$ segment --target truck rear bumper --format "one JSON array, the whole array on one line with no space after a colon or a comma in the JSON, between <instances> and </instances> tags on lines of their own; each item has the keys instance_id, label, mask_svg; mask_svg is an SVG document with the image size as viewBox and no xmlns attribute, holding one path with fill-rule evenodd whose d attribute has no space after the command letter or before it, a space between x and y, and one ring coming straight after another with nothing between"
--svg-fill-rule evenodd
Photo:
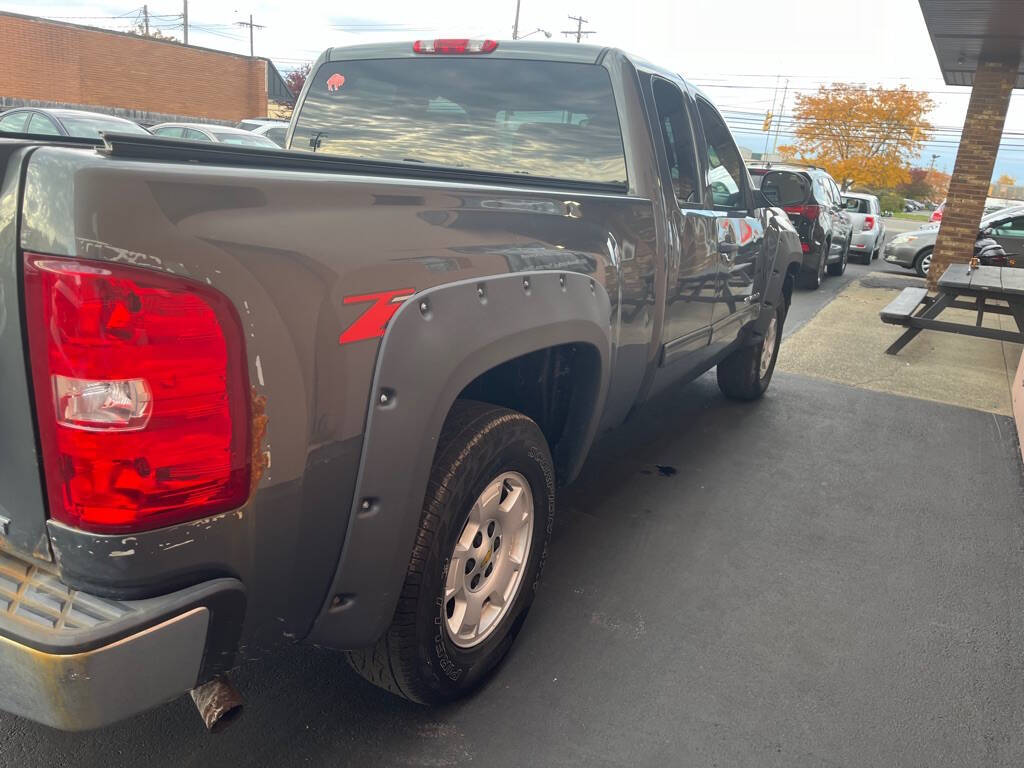
<instances>
[{"instance_id":1,"label":"truck rear bumper","mask_svg":"<svg viewBox=\"0 0 1024 768\"><path fill-rule=\"evenodd\" d=\"M231 664L245 602L243 586L235 579L219 579L156 598L132 601L115 601L72 590L61 584L57 576L0 550L0 709L59 729L76 731L105 726L175 698Z\"/></svg>"}]
</instances>

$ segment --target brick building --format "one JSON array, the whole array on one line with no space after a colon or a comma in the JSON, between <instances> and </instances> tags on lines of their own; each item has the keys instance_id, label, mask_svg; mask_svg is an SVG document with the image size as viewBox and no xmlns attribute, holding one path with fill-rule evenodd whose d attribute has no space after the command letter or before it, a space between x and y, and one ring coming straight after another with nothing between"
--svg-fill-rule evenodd
<instances>
[{"instance_id":1,"label":"brick building","mask_svg":"<svg viewBox=\"0 0 1024 768\"><path fill-rule=\"evenodd\" d=\"M945 82L957 86L971 86L972 90L953 173L948 188L946 207L937 239L929 273L929 283L932 288L949 264L970 260L986 200L1013 88L1024 88L1024 19L1019 0L919 0Z\"/></svg>"},{"instance_id":2,"label":"brick building","mask_svg":"<svg viewBox=\"0 0 1024 768\"><path fill-rule=\"evenodd\" d=\"M81 107L130 117L144 123L185 118L201 121L234 122L243 118L267 115L269 102L292 100L276 67L267 59L239 55L158 39L0 12L0 108L29 105Z\"/></svg>"}]
</instances>

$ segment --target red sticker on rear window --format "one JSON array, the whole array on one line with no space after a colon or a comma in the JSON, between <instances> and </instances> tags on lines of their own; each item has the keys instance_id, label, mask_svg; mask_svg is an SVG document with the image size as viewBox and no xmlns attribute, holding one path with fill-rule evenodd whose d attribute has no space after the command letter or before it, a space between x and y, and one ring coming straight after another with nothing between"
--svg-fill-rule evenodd
<instances>
[{"instance_id":1,"label":"red sticker on rear window","mask_svg":"<svg viewBox=\"0 0 1024 768\"><path fill-rule=\"evenodd\" d=\"M332 92L337 91L345 84L345 77L339 73L335 73L327 79L326 83L328 90Z\"/></svg>"}]
</instances>

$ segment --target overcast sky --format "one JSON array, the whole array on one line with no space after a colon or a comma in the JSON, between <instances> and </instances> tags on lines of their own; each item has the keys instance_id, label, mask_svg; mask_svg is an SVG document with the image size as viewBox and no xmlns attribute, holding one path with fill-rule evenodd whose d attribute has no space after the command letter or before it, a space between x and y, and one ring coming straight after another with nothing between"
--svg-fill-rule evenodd
<instances>
[{"instance_id":1,"label":"overcast sky","mask_svg":"<svg viewBox=\"0 0 1024 768\"><path fill-rule=\"evenodd\" d=\"M789 0L785 3L742 0L521 0L520 36L540 27L565 40L561 32L575 27L568 15L586 17L587 42L621 47L677 71L705 90L725 113L739 143L759 152L765 148L766 135L759 130L762 117L789 79L786 113L792 109L794 92L807 92L832 81L891 86L902 84L930 92L937 105L930 121L941 129L923 155L923 166L937 153L936 167L952 172L956 141L966 110L970 90L943 84L917 0L864 0L846 4L824 0ZM363 3L296 0L286 3L263 0L190 0L190 43L247 54L249 30L234 23L252 17L265 28L255 30L255 54L272 58L283 72L315 57L327 46L432 36L511 37L516 0L449 0L431 3L409 0ZM26 0L0 3L4 10L126 30L142 6L134 0ZM1013 97L995 175L1007 172L1024 182L1024 91ZM157 0L149 3L152 24L180 38L182 2Z\"/></svg>"}]
</instances>

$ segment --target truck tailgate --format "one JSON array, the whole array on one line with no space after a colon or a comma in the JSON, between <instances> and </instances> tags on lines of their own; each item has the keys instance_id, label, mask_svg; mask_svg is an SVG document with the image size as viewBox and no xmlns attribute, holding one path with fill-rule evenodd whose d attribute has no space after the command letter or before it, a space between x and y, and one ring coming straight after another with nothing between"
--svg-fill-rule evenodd
<instances>
[{"instance_id":1,"label":"truck tailgate","mask_svg":"<svg viewBox=\"0 0 1024 768\"><path fill-rule=\"evenodd\" d=\"M25 354L22 341L20 294L19 288L20 272L17 231L19 187L23 166L31 149L29 143L15 140L0 140L0 397L0 530L0 548L14 549L47 561L52 559L45 526L46 516L39 465Z\"/></svg>"}]
</instances>

